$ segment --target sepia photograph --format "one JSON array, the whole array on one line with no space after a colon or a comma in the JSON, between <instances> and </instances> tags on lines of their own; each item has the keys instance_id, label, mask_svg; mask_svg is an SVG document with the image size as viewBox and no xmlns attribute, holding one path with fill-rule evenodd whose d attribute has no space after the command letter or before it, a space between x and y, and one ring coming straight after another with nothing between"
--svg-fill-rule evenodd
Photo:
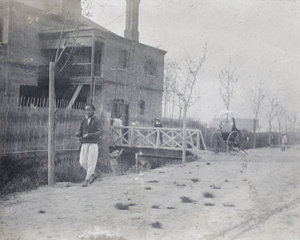
<instances>
[{"instance_id":1,"label":"sepia photograph","mask_svg":"<svg viewBox=\"0 0 300 240\"><path fill-rule=\"evenodd\" d=\"M0 0L0 240L248 240L300 240L300 0Z\"/></svg>"}]
</instances>

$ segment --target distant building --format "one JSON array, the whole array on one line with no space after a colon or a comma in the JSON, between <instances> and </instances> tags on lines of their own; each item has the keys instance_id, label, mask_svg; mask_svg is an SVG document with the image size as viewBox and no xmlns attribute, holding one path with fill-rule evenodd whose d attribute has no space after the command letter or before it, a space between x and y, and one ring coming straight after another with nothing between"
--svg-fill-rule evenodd
<instances>
[{"instance_id":1,"label":"distant building","mask_svg":"<svg viewBox=\"0 0 300 240\"><path fill-rule=\"evenodd\" d=\"M165 51L139 43L138 20L138 12L140 0L127 0L126 27L123 37L117 35L95 23L81 16L81 0L72 0L72 6L68 6L70 1L62 0L0 0L0 94L16 96L24 100L19 104L26 104L28 99L48 97L49 81L49 62L54 61L60 38L61 40L59 46L61 57L57 64L55 79L56 98L66 102L66 107L71 107L79 102L88 103L94 103L98 110L109 112L114 117L122 114L123 123L127 125L134 121L147 124L162 113L163 76ZM33 102L37 107L41 103Z\"/></svg>"},{"instance_id":2,"label":"distant building","mask_svg":"<svg viewBox=\"0 0 300 240\"><path fill-rule=\"evenodd\" d=\"M239 130L244 130L242 129L249 131L249 132L253 132L254 126L254 119L247 119L235 118L236 126ZM218 118L213 118L212 127L218 128L220 123L220 119ZM256 128L259 129L259 120L257 120L256 123Z\"/></svg>"}]
</instances>

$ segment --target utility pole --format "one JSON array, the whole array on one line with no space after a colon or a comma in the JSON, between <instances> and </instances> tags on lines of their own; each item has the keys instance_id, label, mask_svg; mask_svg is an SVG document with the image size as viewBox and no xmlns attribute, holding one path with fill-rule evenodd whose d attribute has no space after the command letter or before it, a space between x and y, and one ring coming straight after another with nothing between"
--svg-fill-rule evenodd
<instances>
[{"instance_id":1,"label":"utility pole","mask_svg":"<svg viewBox=\"0 0 300 240\"><path fill-rule=\"evenodd\" d=\"M55 76L55 62L50 62L49 65L49 106L48 127L48 185L52 187L55 183L55 177L54 179L55 173L55 166L54 162L55 158L54 139L54 118L55 98L55 84L54 80Z\"/></svg>"}]
</instances>

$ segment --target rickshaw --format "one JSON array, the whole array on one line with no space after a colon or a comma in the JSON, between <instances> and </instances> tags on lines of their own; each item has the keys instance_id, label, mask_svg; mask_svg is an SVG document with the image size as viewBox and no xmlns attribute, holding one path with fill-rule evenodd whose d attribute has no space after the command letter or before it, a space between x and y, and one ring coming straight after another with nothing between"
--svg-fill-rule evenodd
<instances>
[{"instance_id":1,"label":"rickshaw","mask_svg":"<svg viewBox=\"0 0 300 240\"><path fill-rule=\"evenodd\" d=\"M241 150L243 138L241 133L237 128L236 126L234 117L232 112L227 110L224 110L219 113L220 121L219 129L215 130L212 134L210 140L210 144L211 150L217 153L221 151L224 151L226 146L226 152L228 152L233 155L236 155Z\"/></svg>"}]
</instances>

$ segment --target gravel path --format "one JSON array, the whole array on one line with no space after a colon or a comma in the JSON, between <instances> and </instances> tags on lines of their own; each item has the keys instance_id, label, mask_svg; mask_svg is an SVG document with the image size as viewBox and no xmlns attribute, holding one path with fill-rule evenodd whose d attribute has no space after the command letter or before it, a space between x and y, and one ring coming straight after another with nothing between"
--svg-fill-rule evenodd
<instances>
[{"instance_id":1,"label":"gravel path","mask_svg":"<svg viewBox=\"0 0 300 240\"><path fill-rule=\"evenodd\" d=\"M121 176L107 176L101 181L97 181L85 189L79 184L72 184L60 183L53 187L43 187L34 191L22 193L10 196L8 200L0 202L0 240L13 239L29 240L50 239L85 240L89 239L106 240L171 240L216 239L279 240L283 239L300 240L300 147L295 146L282 153L279 149L270 148L251 150L247 151L247 155L241 154L235 156L225 153L216 154L199 152L200 160L185 164L171 165L137 174L133 174ZM115 203L130 204L129 210L120 210L115 207ZM191 202L182 202L183 197Z\"/></svg>"}]
</instances>

